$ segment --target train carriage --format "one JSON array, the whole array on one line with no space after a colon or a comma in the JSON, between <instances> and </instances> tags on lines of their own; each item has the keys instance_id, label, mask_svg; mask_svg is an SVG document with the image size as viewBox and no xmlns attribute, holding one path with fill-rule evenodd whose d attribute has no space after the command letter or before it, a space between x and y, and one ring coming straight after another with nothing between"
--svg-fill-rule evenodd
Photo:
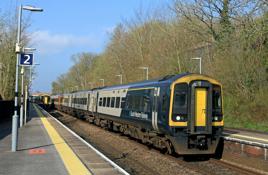
<instances>
[{"instance_id":1,"label":"train carriage","mask_svg":"<svg viewBox=\"0 0 268 175\"><path fill-rule=\"evenodd\" d=\"M223 129L222 91L221 84L217 81L205 75L185 73L187 74L167 76L159 79L122 85L94 89L90 91L73 93L73 98L84 98L90 100L83 100L83 106L75 104L70 107L76 110L83 110L85 116L89 116L90 120L98 125L122 132L138 139L144 143L153 145L161 149L164 149L171 153L173 151L181 155L210 155L221 154L222 143L221 136ZM72 104L77 102L73 100Z\"/></svg>"}]
</instances>

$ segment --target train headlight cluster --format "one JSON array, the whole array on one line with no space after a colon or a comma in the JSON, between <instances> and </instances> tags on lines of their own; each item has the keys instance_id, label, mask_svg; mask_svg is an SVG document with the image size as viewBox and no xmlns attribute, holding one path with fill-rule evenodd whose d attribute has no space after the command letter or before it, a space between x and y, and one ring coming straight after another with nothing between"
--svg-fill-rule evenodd
<instances>
[{"instance_id":1,"label":"train headlight cluster","mask_svg":"<svg viewBox=\"0 0 268 175\"><path fill-rule=\"evenodd\" d=\"M221 121L222 120L222 116L214 116L213 119L213 121Z\"/></svg>"},{"instance_id":2,"label":"train headlight cluster","mask_svg":"<svg viewBox=\"0 0 268 175\"><path fill-rule=\"evenodd\" d=\"M177 115L176 118L175 116L176 121L182 121L180 122L185 121L187 120L186 116Z\"/></svg>"}]
</instances>

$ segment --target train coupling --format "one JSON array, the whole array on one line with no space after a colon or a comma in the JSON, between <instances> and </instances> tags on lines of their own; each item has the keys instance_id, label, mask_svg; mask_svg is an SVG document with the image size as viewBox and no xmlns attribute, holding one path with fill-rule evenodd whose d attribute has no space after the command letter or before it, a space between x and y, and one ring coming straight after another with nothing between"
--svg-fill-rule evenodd
<instances>
[{"instance_id":1,"label":"train coupling","mask_svg":"<svg viewBox=\"0 0 268 175\"><path fill-rule=\"evenodd\" d=\"M208 149L207 140L206 136L197 136L197 144L196 145L199 150L207 150Z\"/></svg>"}]
</instances>

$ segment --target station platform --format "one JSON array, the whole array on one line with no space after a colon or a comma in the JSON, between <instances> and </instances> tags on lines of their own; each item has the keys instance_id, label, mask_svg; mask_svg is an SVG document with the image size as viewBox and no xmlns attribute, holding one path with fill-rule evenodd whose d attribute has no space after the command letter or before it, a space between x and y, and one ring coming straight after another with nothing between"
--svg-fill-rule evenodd
<instances>
[{"instance_id":1,"label":"station platform","mask_svg":"<svg viewBox=\"0 0 268 175\"><path fill-rule=\"evenodd\" d=\"M228 128L224 130L224 137L230 139L234 139L243 141L251 143L254 145L261 146L265 148L268 148L268 133L262 132L252 131L237 129L232 129Z\"/></svg>"},{"instance_id":2,"label":"station platform","mask_svg":"<svg viewBox=\"0 0 268 175\"><path fill-rule=\"evenodd\" d=\"M90 145L55 119L47 114L40 108L34 104L30 106L30 114L29 119L26 125L19 129L18 134L18 146L16 152L11 152L11 121L7 121L3 123L0 123L0 174L3 175L7 174L18 175L43 175L52 174L63 175L67 174L84 175L92 175L90 174L102 175L106 174L108 175L129 174L113 162L96 150Z\"/></svg>"}]
</instances>

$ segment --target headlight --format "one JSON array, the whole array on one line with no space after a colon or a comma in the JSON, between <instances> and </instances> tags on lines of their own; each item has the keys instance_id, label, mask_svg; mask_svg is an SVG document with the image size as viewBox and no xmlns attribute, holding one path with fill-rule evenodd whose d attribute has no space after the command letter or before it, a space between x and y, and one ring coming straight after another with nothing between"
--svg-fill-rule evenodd
<instances>
[{"instance_id":1,"label":"headlight","mask_svg":"<svg viewBox=\"0 0 268 175\"><path fill-rule=\"evenodd\" d=\"M213 119L213 121L221 121L223 117L221 116L214 116Z\"/></svg>"},{"instance_id":2,"label":"headlight","mask_svg":"<svg viewBox=\"0 0 268 175\"><path fill-rule=\"evenodd\" d=\"M181 116L176 116L176 120L180 121L181 120Z\"/></svg>"},{"instance_id":3,"label":"headlight","mask_svg":"<svg viewBox=\"0 0 268 175\"><path fill-rule=\"evenodd\" d=\"M185 116L179 115L178 115L174 116L175 121L174 119L174 121L181 122L187 121L187 117Z\"/></svg>"}]
</instances>

